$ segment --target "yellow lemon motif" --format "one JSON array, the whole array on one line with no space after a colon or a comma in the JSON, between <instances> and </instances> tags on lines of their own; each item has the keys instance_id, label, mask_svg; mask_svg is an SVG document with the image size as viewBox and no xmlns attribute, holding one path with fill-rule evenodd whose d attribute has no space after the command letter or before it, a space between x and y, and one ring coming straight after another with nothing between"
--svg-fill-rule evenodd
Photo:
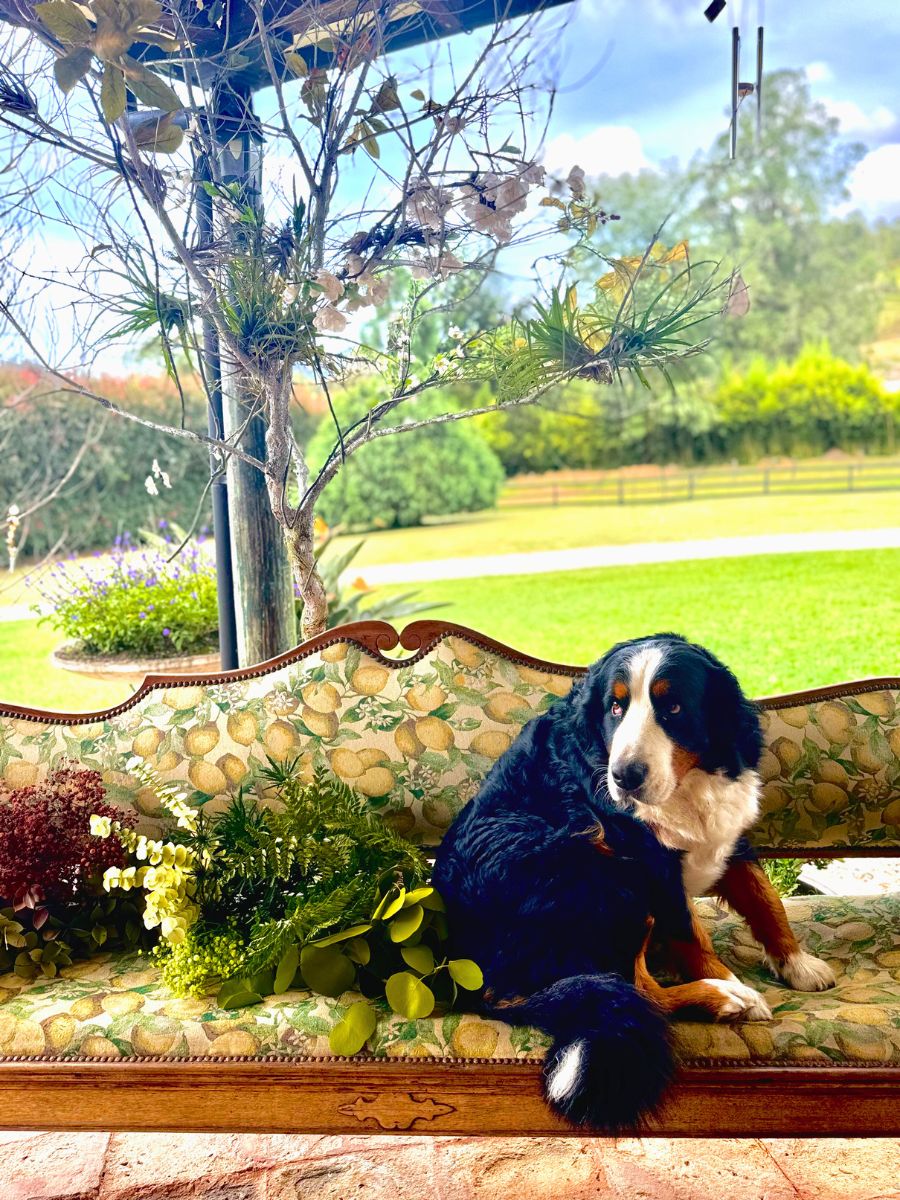
<instances>
[{"instance_id":1,"label":"yellow lemon motif","mask_svg":"<svg viewBox=\"0 0 900 1200\"><path fill-rule=\"evenodd\" d=\"M891 751L895 758L900 758L900 724L890 731L888 735L888 743Z\"/></svg>"},{"instance_id":2,"label":"yellow lemon motif","mask_svg":"<svg viewBox=\"0 0 900 1200\"><path fill-rule=\"evenodd\" d=\"M373 747L364 747L356 752L359 760L363 767L366 768L389 762L389 758L383 751Z\"/></svg>"},{"instance_id":3,"label":"yellow lemon motif","mask_svg":"<svg viewBox=\"0 0 900 1200\"><path fill-rule=\"evenodd\" d=\"M143 1055L164 1055L172 1050L181 1034L181 1026L172 1019L156 1015L142 1019L133 1026L131 1032L131 1043L137 1053Z\"/></svg>"},{"instance_id":4,"label":"yellow lemon motif","mask_svg":"<svg viewBox=\"0 0 900 1200\"><path fill-rule=\"evenodd\" d=\"M390 675L389 669L375 664L362 664L353 674L350 679L350 685L359 694L374 696L382 692L389 681Z\"/></svg>"},{"instance_id":5,"label":"yellow lemon motif","mask_svg":"<svg viewBox=\"0 0 900 1200\"><path fill-rule=\"evenodd\" d=\"M892 1058L892 1048L886 1037L877 1029L861 1023L835 1026L834 1036L839 1048L851 1059L862 1061L884 1061Z\"/></svg>"},{"instance_id":6,"label":"yellow lemon motif","mask_svg":"<svg viewBox=\"0 0 900 1200\"><path fill-rule=\"evenodd\" d=\"M69 1008L70 1014L77 1020L82 1022L90 1020L98 1015L102 1010L102 997L97 995L80 998L72 1002Z\"/></svg>"},{"instance_id":7,"label":"yellow lemon motif","mask_svg":"<svg viewBox=\"0 0 900 1200\"><path fill-rule=\"evenodd\" d=\"M227 780L222 771L216 766L203 760L196 760L189 765L188 776L192 784L197 790L210 796L219 796L227 790Z\"/></svg>"},{"instance_id":8,"label":"yellow lemon motif","mask_svg":"<svg viewBox=\"0 0 900 1200\"><path fill-rule=\"evenodd\" d=\"M269 755L274 759L280 761L294 756L298 748L299 738L297 731L293 725L285 719L279 718L266 726L263 741Z\"/></svg>"},{"instance_id":9,"label":"yellow lemon motif","mask_svg":"<svg viewBox=\"0 0 900 1200\"><path fill-rule=\"evenodd\" d=\"M145 1004L145 998L138 993L127 991L119 993L113 993L105 997L101 1003L104 1011L114 1016L119 1016L139 1010Z\"/></svg>"},{"instance_id":10,"label":"yellow lemon motif","mask_svg":"<svg viewBox=\"0 0 900 1200\"><path fill-rule=\"evenodd\" d=\"M776 716L789 725L795 728L802 728L809 723L809 714L806 706L801 706L797 707L792 707L776 710Z\"/></svg>"},{"instance_id":11,"label":"yellow lemon motif","mask_svg":"<svg viewBox=\"0 0 900 1200\"><path fill-rule=\"evenodd\" d=\"M173 750L168 750L159 757L156 764L157 768L160 772L169 772L173 770L183 761L183 757Z\"/></svg>"},{"instance_id":12,"label":"yellow lemon motif","mask_svg":"<svg viewBox=\"0 0 900 1200\"><path fill-rule=\"evenodd\" d=\"M42 1054L45 1049L45 1034L40 1024L33 1020L15 1017L10 1014L0 1012L0 1052L10 1055L21 1055L32 1056Z\"/></svg>"},{"instance_id":13,"label":"yellow lemon motif","mask_svg":"<svg viewBox=\"0 0 900 1200\"><path fill-rule=\"evenodd\" d=\"M886 805L882 811L881 818L883 824L900 827L900 797Z\"/></svg>"},{"instance_id":14,"label":"yellow lemon motif","mask_svg":"<svg viewBox=\"0 0 900 1200\"><path fill-rule=\"evenodd\" d=\"M249 746L257 740L258 734L257 721L253 714L246 710L229 713L226 722L226 729L229 736L232 740L241 745Z\"/></svg>"},{"instance_id":15,"label":"yellow lemon motif","mask_svg":"<svg viewBox=\"0 0 900 1200\"><path fill-rule=\"evenodd\" d=\"M426 749L416 735L414 722L410 719L404 722L394 730L394 741L397 748L404 757L411 758L417 757Z\"/></svg>"},{"instance_id":16,"label":"yellow lemon motif","mask_svg":"<svg viewBox=\"0 0 900 1200\"><path fill-rule=\"evenodd\" d=\"M739 1026L740 1036L748 1046L753 1056L757 1058L769 1058L775 1055L775 1047L773 1035L769 1028L760 1023L748 1023Z\"/></svg>"},{"instance_id":17,"label":"yellow lemon motif","mask_svg":"<svg viewBox=\"0 0 900 1200\"><path fill-rule=\"evenodd\" d=\"M874 1004L870 1005L859 1005L837 1008L828 1015L840 1020L870 1026L888 1025L889 1021L888 1012Z\"/></svg>"},{"instance_id":18,"label":"yellow lemon motif","mask_svg":"<svg viewBox=\"0 0 900 1200\"><path fill-rule=\"evenodd\" d=\"M819 1062L831 1064L831 1059L822 1051L816 1047L802 1043L794 1043L786 1047L787 1056L792 1060L802 1062Z\"/></svg>"},{"instance_id":19,"label":"yellow lemon motif","mask_svg":"<svg viewBox=\"0 0 900 1200\"><path fill-rule=\"evenodd\" d=\"M846 789L850 782L848 773L842 765L830 759L826 758L819 761L814 768L814 773L820 782L832 784L840 788Z\"/></svg>"},{"instance_id":20,"label":"yellow lemon motif","mask_svg":"<svg viewBox=\"0 0 900 1200\"><path fill-rule=\"evenodd\" d=\"M518 723L530 709L527 699L508 691L500 691L492 694L485 706L485 713L491 719L501 723Z\"/></svg>"},{"instance_id":21,"label":"yellow lemon motif","mask_svg":"<svg viewBox=\"0 0 900 1200\"><path fill-rule=\"evenodd\" d=\"M496 1050L499 1040L499 1031L496 1026L480 1019L467 1017L462 1019L451 1036L451 1046L455 1054L461 1057L478 1058L490 1058Z\"/></svg>"},{"instance_id":22,"label":"yellow lemon motif","mask_svg":"<svg viewBox=\"0 0 900 1200\"><path fill-rule=\"evenodd\" d=\"M210 1004L209 1000L203 997L184 997L167 1002L161 1010L163 1015L181 1021L200 1017L209 1010Z\"/></svg>"},{"instance_id":23,"label":"yellow lemon motif","mask_svg":"<svg viewBox=\"0 0 900 1200\"><path fill-rule=\"evenodd\" d=\"M343 780L353 780L362 775L365 768L356 752L345 748L338 748L330 754L330 761L333 772Z\"/></svg>"},{"instance_id":24,"label":"yellow lemon motif","mask_svg":"<svg viewBox=\"0 0 900 1200\"><path fill-rule=\"evenodd\" d=\"M37 764L25 762L20 760L13 760L8 763L4 773L4 780L13 788L18 788L31 786L37 781L39 768Z\"/></svg>"},{"instance_id":25,"label":"yellow lemon motif","mask_svg":"<svg viewBox=\"0 0 900 1200\"><path fill-rule=\"evenodd\" d=\"M260 1044L257 1038L248 1032L241 1030L237 1030L220 1035L211 1042L206 1053L216 1057L254 1056L258 1051Z\"/></svg>"},{"instance_id":26,"label":"yellow lemon motif","mask_svg":"<svg viewBox=\"0 0 900 1200\"><path fill-rule=\"evenodd\" d=\"M200 705L204 699L206 694L203 688L195 686L172 687L163 691L161 699L163 704L175 711L180 710L193 709Z\"/></svg>"},{"instance_id":27,"label":"yellow lemon motif","mask_svg":"<svg viewBox=\"0 0 900 1200\"><path fill-rule=\"evenodd\" d=\"M883 951L876 955L876 961L881 965L887 967L900 967L900 949Z\"/></svg>"},{"instance_id":28,"label":"yellow lemon motif","mask_svg":"<svg viewBox=\"0 0 900 1200\"><path fill-rule=\"evenodd\" d=\"M831 783L821 782L814 785L810 793L810 798L813 805L820 813L829 813L837 811L848 804L848 793L841 788Z\"/></svg>"},{"instance_id":29,"label":"yellow lemon motif","mask_svg":"<svg viewBox=\"0 0 900 1200\"><path fill-rule=\"evenodd\" d=\"M383 823L399 836L406 836L415 828L415 818L412 812L407 808L403 808L386 814L382 817Z\"/></svg>"},{"instance_id":30,"label":"yellow lemon motif","mask_svg":"<svg viewBox=\"0 0 900 1200\"><path fill-rule=\"evenodd\" d=\"M855 696L856 701L865 711L882 719L890 719L894 714L896 707L895 695L886 690L872 692Z\"/></svg>"},{"instance_id":31,"label":"yellow lemon motif","mask_svg":"<svg viewBox=\"0 0 900 1200\"><path fill-rule=\"evenodd\" d=\"M301 717L312 734L325 740L333 740L338 731L339 723L338 716L334 713L321 713L305 706L301 711Z\"/></svg>"},{"instance_id":32,"label":"yellow lemon motif","mask_svg":"<svg viewBox=\"0 0 900 1200\"><path fill-rule=\"evenodd\" d=\"M773 742L770 748L771 752L775 755L785 771L789 772L796 766L800 759L802 752L799 745L791 739L786 737L780 737Z\"/></svg>"},{"instance_id":33,"label":"yellow lemon motif","mask_svg":"<svg viewBox=\"0 0 900 1200\"><path fill-rule=\"evenodd\" d=\"M104 1036L98 1035L89 1035L83 1039L79 1048L79 1053L86 1057L93 1058L122 1058L122 1053L113 1041Z\"/></svg>"},{"instance_id":34,"label":"yellow lemon motif","mask_svg":"<svg viewBox=\"0 0 900 1200\"><path fill-rule=\"evenodd\" d=\"M152 816L160 814L163 810L160 799L155 790L151 787L147 786L139 789L134 795L134 803L137 811L143 815Z\"/></svg>"},{"instance_id":35,"label":"yellow lemon motif","mask_svg":"<svg viewBox=\"0 0 900 1200\"><path fill-rule=\"evenodd\" d=\"M880 756L875 753L868 742L862 738L851 746L851 757L855 765L861 770L869 774L876 774L882 770L884 764Z\"/></svg>"},{"instance_id":36,"label":"yellow lemon motif","mask_svg":"<svg viewBox=\"0 0 900 1200\"><path fill-rule=\"evenodd\" d=\"M430 796L423 801L422 812L425 819L428 823L440 829L448 829L457 812L442 798Z\"/></svg>"},{"instance_id":37,"label":"yellow lemon motif","mask_svg":"<svg viewBox=\"0 0 900 1200\"><path fill-rule=\"evenodd\" d=\"M856 721L854 715L845 704L835 701L827 701L818 706L816 710L817 722L820 728L827 738L833 745L840 746L844 745L849 741L851 733L856 726Z\"/></svg>"},{"instance_id":38,"label":"yellow lemon motif","mask_svg":"<svg viewBox=\"0 0 900 1200\"><path fill-rule=\"evenodd\" d=\"M135 755L142 758L148 758L154 755L165 737L163 730L153 727L142 730L135 738L132 744L132 749Z\"/></svg>"},{"instance_id":39,"label":"yellow lemon motif","mask_svg":"<svg viewBox=\"0 0 900 1200\"><path fill-rule=\"evenodd\" d=\"M303 688L301 692L306 707L320 714L334 714L340 706L340 695L336 687L328 682L312 681Z\"/></svg>"},{"instance_id":40,"label":"yellow lemon motif","mask_svg":"<svg viewBox=\"0 0 900 1200\"><path fill-rule=\"evenodd\" d=\"M59 1053L66 1049L72 1040L78 1023L68 1014L57 1014L46 1019L41 1023L46 1041L46 1049L52 1053Z\"/></svg>"},{"instance_id":41,"label":"yellow lemon motif","mask_svg":"<svg viewBox=\"0 0 900 1200\"><path fill-rule=\"evenodd\" d=\"M696 1022L675 1022L673 1026L676 1047L679 1057L686 1059L705 1058L750 1059L750 1050L747 1044L738 1034L728 1027Z\"/></svg>"},{"instance_id":42,"label":"yellow lemon motif","mask_svg":"<svg viewBox=\"0 0 900 1200\"><path fill-rule=\"evenodd\" d=\"M484 661L484 653L476 647L456 636L446 638L446 644L457 660L465 666L472 668L476 667Z\"/></svg>"},{"instance_id":43,"label":"yellow lemon motif","mask_svg":"<svg viewBox=\"0 0 900 1200\"><path fill-rule=\"evenodd\" d=\"M369 767L364 773L352 782L354 789L369 797L380 797L386 794L394 787L394 777L391 771L383 767Z\"/></svg>"},{"instance_id":44,"label":"yellow lemon motif","mask_svg":"<svg viewBox=\"0 0 900 1200\"><path fill-rule=\"evenodd\" d=\"M790 806L791 800L787 791L777 784L769 782L765 784L762 790L762 808L764 814L773 814L781 811Z\"/></svg>"},{"instance_id":45,"label":"yellow lemon motif","mask_svg":"<svg viewBox=\"0 0 900 1200\"><path fill-rule=\"evenodd\" d=\"M404 698L407 704L416 711L426 713L438 708L446 702L447 694L442 688L435 684L429 685L418 683L408 690Z\"/></svg>"},{"instance_id":46,"label":"yellow lemon motif","mask_svg":"<svg viewBox=\"0 0 900 1200\"><path fill-rule=\"evenodd\" d=\"M344 642L338 642L333 645L323 648L320 653L323 660L329 662L335 662L342 661L346 658L348 650L348 643Z\"/></svg>"},{"instance_id":47,"label":"yellow lemon motif","mask_svg":"<svg viewBox=\"0 0 900 1200\"><path fill-rule=\"evenodd\" d=\"M246 764L239 758L232 754L224 754L218 758L216 764L230 784L234 787L239 786L247 775L248 769Z\"/></svg>"},{"instance_id":48,"label":"yellow lemon motif","mask_svg":"<svg viewBox=\"0 0 900 1200\"><path fill-rule=\"evenodd\" d=\"M192 727L187 731L184 737L184 746L187 754L193 757L203 757L216 747L220 739L220 730L214 722L209 722L205 724Z\"/></svg>"},{"instance_id":49,"label":"yellow lemon motif","mask_svg":"<svg viewBox=\"0 0 900 1200\"><path fill-rule=\"evenodd\" d=\"M433 716L427 716L415 721L415 734L419 741L428 749L443 752L449 749L454 741L454 734L450 725L443 719Z\"/></svg>"},{"instance_id":50,"label":"yellow lemon motif","mask_svg":"<svg viewBox=\"0 0 900 1200\"><path fill-rule=\"evenodd\" d=\"M782 770L781 764L778 758L767 749L763 750L757 770L764 783L780 777Z\"/></svg>"},{"instance_id":51,"label":"yellow lemon motif","mask_svg":"<svg viewBox=\"0 0 900 1200\"><path fill-rule=\"evenodd\" d=\"M434 1057L434 1052L426 1043L419 1041L404 1042L399 1041L389 1045L384 1053L390 1058L427 1058Z\"/></svg>"},{"instance_id":52,"label":"yellow lemon motif","mask_svg":"<svg viewBox=\"0 0 900 1200\"><path fill-rule=\"evenodd\" d=\"M512 743L512 737L507 733L500 731L483 731L475 736L470 744L470 749L477 754L494 759L499 758L509 747Z\"/></svg>"}]
</instances>

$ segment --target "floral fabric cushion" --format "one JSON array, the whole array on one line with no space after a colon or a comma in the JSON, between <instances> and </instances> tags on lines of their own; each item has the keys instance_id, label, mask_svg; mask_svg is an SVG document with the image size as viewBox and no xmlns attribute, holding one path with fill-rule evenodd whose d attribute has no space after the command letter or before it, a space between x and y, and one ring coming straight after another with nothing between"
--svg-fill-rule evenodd
<instances>
[{"instance_id":1,"label":"floral fabric cushion","mask_svg":"<svg viewBox=\"0 0 900 1200\"><path fill-rule=\"evenodd\" d=\"M417 662L383 661L354 642L338 640L291 663L250 678L207 684L195 682L155 690L99 721L63 723L0 715L0 781L10 787L34 782L66 757L102 771L114 802L138 809L145 833L157 830L160 814L155 796L124 770L128 758L136 754L168 780L183 782L196 801L219 809L241 785L266 797L258 775L268 758L300 757L304 770L330 769L357 791L399 832L425 844L435 844L525 722L571 689L576 672L527 665L458 634L446 634ZM792 707L773 705L765 715L768 747L760 769L765 783L763 818L754 836L758 845L774 848L855 847L900 848L900 690L856 690L852 694Z\"/></svg>"},{"instance_id":2,"label":"floral fabric cushion","mask_svg":"<svg viewBox=\"0 0 900 1200\"><path fill-rule=\"evenodd\" d=\"M105 1058L138 1057L329 1057L328 1032L357 997L350 993L335 1001L300 991L270 998L254 1007L227 1013L206 999L175 999L160 985L156 971L139 956L101 956L65 969L60 978L27 983L13 974L0 977L0 1056ZM795 992L776 982L760 963L760 949L742 923L703 901L702 909L718 951L741 978L761 990L775 1015L772 1023L721 1024L682 1021L675 1025L676 1046L680 1059L792 1064L893 1064L900 1067L900 899L900 895L866 899L798 898L787 901L789 916L805 947L827 959L839 980L835 990L809 994ZM458 1013L411 1022L385 1011L365 1053L377 1057L469 1058L534 1060L543 1057L548 1041L542 1032Z\"/></svg>"}]
</instances>

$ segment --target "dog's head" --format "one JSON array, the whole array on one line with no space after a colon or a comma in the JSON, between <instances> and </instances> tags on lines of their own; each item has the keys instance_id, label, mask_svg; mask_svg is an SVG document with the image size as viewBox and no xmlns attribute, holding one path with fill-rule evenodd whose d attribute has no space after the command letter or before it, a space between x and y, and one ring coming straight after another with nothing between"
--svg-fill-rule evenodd
<instances>
[{"instance_id":1,"label":"dog's head","mask_svg":"<svg viewBox=\"0 0 900 1200\"><path fill-rule=\"evenodd\" d=\"M590 669L577 695L578 718L585 735L603 744L606 753L608 791L617 803L663 808L677 793L686 774L693 769L737 779L744 771L756 768L761 752L761 734L757 711L743 694L733 674L711 652L674 634L660 634L616 645Z\"/></svg>"}]
</instances>

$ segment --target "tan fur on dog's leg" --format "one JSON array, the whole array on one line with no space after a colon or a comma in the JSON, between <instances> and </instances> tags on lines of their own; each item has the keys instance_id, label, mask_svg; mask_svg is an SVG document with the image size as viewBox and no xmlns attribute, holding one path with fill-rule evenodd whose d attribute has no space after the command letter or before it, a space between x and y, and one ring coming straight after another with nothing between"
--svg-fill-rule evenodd
<instances>
[{"instance_id":1,"label":"tan fur on dog's leg","mask_svg":"<svg viewBox=\"0 0 900 1200\"><path fill-rule=\"evenodd\" d=\"M791 988L803 991L819 991L835 986L834 974L826 963L802 949L789 923L783 902L761 866L752 862L732 862L715 887L716 892L736 912L746 920L754 936L763 946L768 964Z\"/></svg>"}]
</instances>

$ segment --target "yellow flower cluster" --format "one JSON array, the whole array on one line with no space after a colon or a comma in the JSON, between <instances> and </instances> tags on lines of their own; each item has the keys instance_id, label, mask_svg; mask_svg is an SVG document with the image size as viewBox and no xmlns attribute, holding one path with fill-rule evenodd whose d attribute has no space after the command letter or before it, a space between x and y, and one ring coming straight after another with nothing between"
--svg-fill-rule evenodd
<instances>
[{"instance_id":1,"label":"yellow flower cluster","mask_svg":"<svg viewBox=\"0 0 900 1200\"><path fill-rule=\"evenodd\" d=\"M93 815L90 822L91 833L102 838L115 834L132 857L144 865L109 869L104 873L103 884L105 890L142 888L146 893L143 921L147 929L159 928L162 938L173 947L183 943L188 931L198 918L200 910L193 898L196 893L196 874L198 867L209 865L211 855L205 850L198 853L184 845L149 838L105 817ZM197 827L198 813L186 803L184 796L171 787L164 785L137 759L129 763L144 784L156 790L162 803L176 820L178 827L194 832Z\"/></svg>"}]
</instances>

